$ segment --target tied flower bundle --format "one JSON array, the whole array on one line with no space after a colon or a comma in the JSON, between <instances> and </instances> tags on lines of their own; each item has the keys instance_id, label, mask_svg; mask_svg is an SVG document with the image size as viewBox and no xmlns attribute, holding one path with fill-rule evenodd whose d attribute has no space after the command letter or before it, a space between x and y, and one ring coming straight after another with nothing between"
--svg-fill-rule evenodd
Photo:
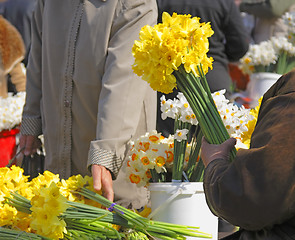
<instances>
[{"instance_id":1,"label":"tied flower bundle","mask_svg":"<svg viewBox=\"0 0 295 240\"><path fill-rule=\"evenodd\" d=\"M177 98L166 100L164 94L161 98L162 119L170 118L175 119L175 125L183 128L175 130L175 134L165 138L155 130L145 134L134 141L130 141L131 147L131 153L127 165L127 176L129 181L139 186L148 186L149 182L170 182L174 171L178 171L173 168L175 152L179 155L183 154L183 164L180 171L186 181L194 182L197 181L202 181L204 167L199 155L200 145L200 139L197 139L196 134L190 134L194 136L187 136L191 133L195 133L191 129L193 125L198 130L198 123L192 110L189 104L182 93L178 93ZM227 130L230 136L237 139L237 148L248 148L249 144L249 139L256 123L257 116L257 109L247 109L243 107L238 107L232 103L224 96L226 90L222 90L212 94L213 99L220 115L223 123ZM185 146L179 148L175 145ZM192 137L190 142L187 140Z\"/></svg>"},{"instance_id":2,"label":"tied flower bundle","mask_svg":"<svg viewBox=\"0 0 295 240\"><path fill-rule=\"evenodd\" d=\"M25 102L25 94L24 92L20 92L13 96L10 92L7 98L4 98L0 97L0 132L4 130L10 130L16 127L21 123L21 119L23 107Z\"/></svg>"},{"instance_id":3,"label":"tied flower bundle","mask_svg":"<svg viewBox=\"0 0 295 240\"><path fill-rule=\"evenodd\" d=\"M209 23L201 23L200 18L189 15L179 15L175 13L171 16L165 11L162 16L162 22L152 27L148 25L143 27L140 32L140 40L135 42L132 50L135 61L132 67L134 71L137 75L141 76L143 80L147 81L154 90L165 93L170 93L176 86L182 92L189 103L200 127L200 131L205 137L209 143L219 144L230 138L214 103L205 75L212 66L213 59L208 57L209 43L208 38L214 33ZM174 169L172 179L174 181L182 181L183 154L179 153L174 154ZM235 158L236 150L231 150L231 160ZM178 160L179 156L182 159Z\"/></svg>"},{"instance_id":4,"label":"tied flower bundle","mask_svg":"<svg viewBox=\"0 0 295 240\"><path fill-rule=\"evenodd\" d=\"M185 236L190 236L206 238L211 238L211 235L199 231L198 228L155 221L150 220L140 215L134 211L127 209L108 200L99 194L94 192L92 178L88 176L83 177L79 175L73 176L66 180L59 179L59 176L47 171L28 182L28 176L23 176L23 169L13 166L10 168L0 168L1 173L0 178L1 185L0 190L0 208L1 212L0 219L0 239L101 239L149 239L149 237L155 237L168 240L177 239L185 239ZM108 209L100 208L103 206Z\"/></svg>"}]
</instances>

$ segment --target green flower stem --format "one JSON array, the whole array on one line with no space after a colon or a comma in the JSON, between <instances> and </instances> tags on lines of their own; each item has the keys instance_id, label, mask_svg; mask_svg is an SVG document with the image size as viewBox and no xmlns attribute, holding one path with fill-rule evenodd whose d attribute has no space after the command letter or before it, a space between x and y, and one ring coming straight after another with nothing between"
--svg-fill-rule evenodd
<instances>
[{"instance_id":1,"label":"green flower stem","mask_svg":"<svg viewBox=\"0 0 295 240\"><path fill-rule=\"evenodd\" d=\"M155 221L150 220L141 216L134 212L119 205L114 205L115 214L117 214L124 218L132 224L134 224L133 228L146 233L149 235L154 236L153 234L155 233L162 237L167 236L172 237L172 239L185 239L182 235L189 236L193 236L205 238L212 238L211 234L204 233L193 228L192 227L174 224ZM98 202L106 207L110 207L113 203L102 196L85 188L82 188L77 191L83 196ZM146 224L144 227L142 223ZM129 221L133 219L135 221Z\"/></svg>"},{"instance_id":2,"label":"green flower stem","mask_svg":"<svg viewBox=\"0 0 295 240\"><path fill-rule=\"evenodd\" d=\"M92 221L86 220L66 219L65 219L67 226L68 229L80 231L85 234L88 234L89 236L98 237L106 237L109 239L122 239L122 237L116 229L114 229L110 223L106 223L95 220L90 220Z\"/></svg>"},{"instance_id":3,"label":"green flower stem","mask_svg":"<svg viewBox=\"0 0 295 240\"><path fill-rule=\"evenodd\" d=\"M206 130L207 135L210 135L210 139L214 138L214 133L213 135L210 131L209 125L207 125L206 116L203 116L203 112L201 108L200 110L200 104L198 98L195 97L192 93L192 91L184 91L185 87L182 81L178 81L178 87L183 93L187 99L190 104L193 111L195 113L197 118L199 122L199 124L202 124L204 128L204 130ZM180 79L182 76L180 74L176 73L175 73Z\"/></svg>"},{"instance_id":4,"label":"green flower stem","mask_svg":"<svg viewBox=\"0 0 295 240\"><path fill-rule=\"evenodd\" d=\"M23 240L51 240L50 238L44 237L36 234L30 233L24 232L26 231L21 231L7 228L1 227L0 228L0 240L16 239Z\"/></svg>"},{"instance_id":5,"label":"green flower stem","mask_svg":"<svg viewBox=\"0 0 295 240\"><path fill-rule=\"evenodd\" d=\"M277 71L275 71L279 74L284 74L285 71L287 66L287 54L284 50L279 56L279 57L277 61Z\"/></svg>"},{"instance_id":6,"label":"green flower stem","mask_svg":"<svg viewBox=\"0 0 295 240\"><path fill-rule=\"evenodd\" d=\"M152 182L166 182L166 175L163 173L157 173L156 169L150 169L150 171L152 178Z\"/></svg>"},{"instance_id":7,"label":"green flower stem","mask_svg":"<svg viewBox=\"0 0 295 240\"><path fill-rule=\"evenodd\" d=\"M182 65L177 72L176 70L174 74L177 80L178 87L183 93L187 99L198 120L201 127L203 133L208 142L214 144L221 144L230 137L224 125L211 95L210 90L203 73L201 66L198 68L200 73L201 79L197 78L191 73L186 73ZM231 152L230 160L234 160L236 153L236 149L234 148Z\"/></svg>"},{"instance_id":8,"label":"green flower stem","mask_svg":"<svg viewBox=\"0 0 295 240\"><path fill-rule=\"evenodd\" d=\"M172 180L182 180L182 175L185 157L185 153L187 144L187 140L183 140L180 142L175 139L174 140L174 156L173 163ZM181 129L187 129L189 128L188 124L176 119L175 122L175 133L177 129L183 130Z\"/></svg>"},{"instance_id":9,"label":"green flower stem","mask_svg":"<svg viewBox=\"0 0 295 240\"><path fill-rule=\"evenodd\" d=\"M189 178L190 182L202 182L203 180L204 169L205 167L201 158L200 158L198 163L196 167L194 172L192 174L190 180Z\"/></svg>"},{"instance_id":10,"label":"green flower stem","mask_svg":"<svg viewBox=\"0 0 295 240\"><path fill-rule=\"evenodd\" d=\"M61 216L67 224L68 234L64 235L65 239L77 239L76 235L80 239L97 239L98 236L101 240L105 238L111 239L120 239L124 236L109 225L114 224L140 231L150 236L154 236L156 235L163 239L167 236L171 239L185 239L185 236L192 236L206 238L211 238L211 235L200 231L197 228L175 224L153 221L143 217L134 212L119 205L115 205L110 201L102 196L84 187L78 190L78 193L101 204L106 207L113 207L114 211L110 212L104 209L98 208L85 204L74 202L68 202L70 206ZM18 198L19 204L20 206L22 201L26 207L21 208L24 209L29 206L28 202L31 202L17 193L12 193L12 196ZM35 235L31 238L17 238L20 239L37 239ZM10 204L15 204L12 202L7 202ZM43 237L40 239L49 239L44 237ZM0 237L1 235L1 228L0 230ZM75 216L78 219L74 219Z\"/></svg>"},{"instance_id":11,"label":"green flower stem","mask_svg":"<svg viewBox=\"0 0 295 240\"><path fill-rule=\"evenodd\" d=\"M192 179L193 174L196 170L198 172L197 176L201 176L199 172L202 172L204 169L204 164L203 166L202 161L199 160L198 164L197 161L200 152L201 142L203 134L201 130L199 125L197 125L196 128L196 130L194 134L194 138L192 140L192 145L191 152L189 156L189 158L187 170L186 172L189 179L189 181L200 181L200 179ZM203 167L199 167L202 165Z\"/></svg>"},{"instance_id":12,"label":"green flower stem","mask_svg":"<svg viewBox=\"0 0 295 240\"><path fill-rule=\"evenodd\" d=\"M200 105L201 103L200 107L203 114L203 118L205 118L205 120L210 129L209 129L209 130L213 136L213 139L218 139L215 141L221 141L220 136L222 136L223 135L216 134L216 130L218 133L219 129L218 126L216 123L215 118L214 120L214 115L211 114L210 107L206 104L207 103L203 100L206 99L206 96L195 96L195 98L198 98ZM210 124L212 125L214 125L210 128ZM199 119L201 115L199 113ZM192 89L191 91L193 92L194 90ZM187 88L186 86L185 88ZM185 83L186 85L186 82Z\"/></svg>"},{"instance_id":13,"label":"green flower stem","mask_svg":"<svg viewBox=\"0 0 295 240\"><path fill-rule=\"evenodd\" d=\"M201 83L203 86L206 92L211 103L214 104L214 102L213 98L211 94L211 90L209 86L204 72L201 64L197 66L198 71L200 75ZM197 78L193 75L192 73L193 78Z\"/></svg>"},{"instance_id":14,"label":"green flower stem","mask_svg":"<svg viewBox=\"0 0 295 240\"><path fill-rule=\"evenodd\" d=\"M277 61L277 66L275 70L275 72L282 75L288 72L294 68L295 66L294 57L292 57L285 51L281 51L281 54L279 54L279 57Z\"/></svg>"},{"instance_id":15,"label":"green flower stem","mask_svg":"<svg viewBox=\"0 0 295 240\"><path fill-rule=\"evenodd\" d=\"M13 198L6 197L6 203L7 203L12 206L16 208L18 211L23 212L29 214L31 214L31 209L30 211L31 206L30 201L25 198L16 192L14 192L10 194Z\"/></svg>"},{"instance_id":16,"label":"green flower stem","mask_svg":"<svg viewBox=\"0 0 295 240\"><path fill-rule=\"evenodd\" d=\"M181 74L186 77L183 79L188 88L190 88L192 92L199 92L201 96L195 96L199 98L200 102L201 103L206 114L210 120L210 121L213 125L213 127L215 131L220 138L221 143L230 137L229 136L229 135L225 128L212 97L211 92L208 94L206 89L209 88L205 83L204 78L203 80L204 84L201 84L201 79L196 78L192 73L186 73L182 66L180 69ZM203 86L203 85L205 85L205 90ZM199 73L200 75L203 73Z\"/></svg>"},{"instance_id":17,"label":"green flower stem","mask_svg":"<svg viewBox=\"0 0 295 240\"><path fill-rule=\"evenodd\" d=\"M185 81L181 81L181 77L182 79L183 77L180 73L176 72L175 71L175 75L177 76L177 83L178 87L187 99L193 111L196 115L198 121L207 140L211 142L217 142L218 140L216 139L217 137L208 124L209 122L210 124L210 119L208 119L208 116L202 107L202 106L199 100L200 97L196 97L193 95L193 91L184 86Z\"/></svg>"},{"instance_id":18,"label":"green flower stem","mask_svg":"<svg viewBox=\"0 0 295 240\"><path fill-rule=\"evenodd\" d=\"M102 222L106 222L122 226L128 228L130 228L135 225L128 222L128 221L117 214L114 213L107 210L95 207L85 204L74 202L69 202L71 201L67 202L73 207L68 208L64 214L62 215L66 218L71 219L69 218L76 219L90 219L99 220Z\"/></svg>"},{"instance_id":19,"label":"green flower stem","mask_svg":"<svg viewBox=\"0 0 295 240\"><path fill-rule=\"evenodd\" d=\"M206 92L206 94L208 98L205 97L204 99L208 101L209 99L209 102L207 102L208 107L209 106L213 116L218 125L218 128L222 133L224 137L223 141L229 138L229 135L226 129L225 128L215 103L213 98L207 81L202 68L201 66L198 66L198 70L201 77L200 80ZM196 77L191 73L189 74L193 77L192 78L196 79Z\"/></svg>"},{"instance_id":20,"label":"green flower stem","mask_svg":"<svg viewBox=\"0 0 295 240\"><path fill-rule=\"evenodd\" d=\"M140 227L141 228L145 228L147 227L147 223L145 219L139 215L130 210L123 207L119 205L114 205L113 207L114 211L122 217L129 221L133 224ZM78 192L82 195L90 199L98 202L104 206L108 208L110 208L113 203L107 199L102 196L91 191L85 188L80 188L82 189Z\"/></svg>"}]
</instances>

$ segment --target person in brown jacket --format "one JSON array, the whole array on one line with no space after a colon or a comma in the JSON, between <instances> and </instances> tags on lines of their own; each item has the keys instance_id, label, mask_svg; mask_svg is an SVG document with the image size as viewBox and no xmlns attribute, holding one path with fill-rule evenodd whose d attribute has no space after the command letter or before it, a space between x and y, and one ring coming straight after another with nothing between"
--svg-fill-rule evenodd
<instances>
[{"instance_id":1,"label":"person in brown jacket","mask_svg":"<svg viewBox=\"0 0 295 240\"><path fill-rule=\"evenodd\" d=\"M295 116L295 72L294 70L282 76L264 95L255 129L252 135L250 149L238 150L235 160L229 163L228 156L235 143L235 139L231 138L219 145L209 144L204 138L202 143L201 154L205 167L204 178L204 189L208 205L213 213L234 225L239 226L240 230L224 239L237 240L288 240L295 239L295 176L294 172L295 166L295 130L294 126Z\"/></svg>"},{"instance_id":2,"label":"person in brown jacket","mask_svg":"<svg viewBox=\"0 0 295 240\"><path fill-rule=\"evenodd\" d=\"M7 97L8 93L8 88L7 84L8 74L10 75L12 83L13 83L17 91L25 91L26 85L26 77L22 67L21 62L25 55L25 49L22 37L15 27L11 24L4 18L0 14L0 97Z\"/></svg>"}]
</instances>

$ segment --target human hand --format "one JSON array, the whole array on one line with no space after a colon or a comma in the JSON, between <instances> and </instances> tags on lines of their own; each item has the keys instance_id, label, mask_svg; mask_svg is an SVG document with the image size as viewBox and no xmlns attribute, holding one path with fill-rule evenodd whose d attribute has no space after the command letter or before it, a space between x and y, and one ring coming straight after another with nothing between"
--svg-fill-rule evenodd
<instances>
[{"instance_id":1,"label":"human hand","mask_svg":"<svg viewBox=\"0 0 295 240\"><path fill-rule=\"evenodd\" d=\"M94 190L98 191L102 190L103 194L104 197L113 202L114 198L114 195L112 177L110 171L108 170L103 166L95 164L94 163L91 167L91 171L92 173Z\"/></svg>"},{"instance_id":2,"label":"human hand","mask_svg":"<svg viewBox=\"0 0 295 240\"><path fill-rule=\"evenodd\" d=\"M219 158L227 160L229 157L231 149L233 148L236 143L236 139L234 138L230 138L221 144L210 144L206 141L205 137L202 138L201 153L201 157L205 167L212 161Z\"/></svg>"},{"instance_id":3,"label":"human hand","mask_svg":"<svg viewBox=\"0 0 295 240\"><path fill-rule=\"evenodd\" d=\"M20 149L24 149L23 151L24 155L28 156L33 154L36 153L37 149L39 149L40 148L42 144L40 139L36 136L30 135L21 135L20 137L20 141L19 145Z\"/></svg>"}]
</instances>

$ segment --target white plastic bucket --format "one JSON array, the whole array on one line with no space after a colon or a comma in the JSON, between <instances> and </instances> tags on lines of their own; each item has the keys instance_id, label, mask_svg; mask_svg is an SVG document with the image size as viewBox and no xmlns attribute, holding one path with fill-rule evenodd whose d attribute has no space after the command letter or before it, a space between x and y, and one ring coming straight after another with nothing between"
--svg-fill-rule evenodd
<instances>
[{"instance_id":1,"label":"white plastic bucket","mask_svg":"<svg viewBox=\"0 0 295 240\"><path fill-rule=\"evenodd\" d=\"M250 81L247 86L247 92L250 98L253 99L254 105L255 105L260 97L264 95L264 94L281 76L280 74L265 72L262 72L258 73L254 73L250 75Z\"/></svg>"},{"instance_id":2,"label":"white plastic bucket","mask_svg":"<svg viewBox=\"0 0 295 240\"><path fill-rule=\"evenodd\" d=\"M164 183L150 183L149 187L152 211L150 217L154 220L166 222L191 226L200 227L200 231L211 234L213 240L218 240L218 219L210 210L206 202L203 186L203 182L182 182L178 183L166 182ZM197 240L205 238L191 237L186 238Z\"/></svg>"}]
</instances>

